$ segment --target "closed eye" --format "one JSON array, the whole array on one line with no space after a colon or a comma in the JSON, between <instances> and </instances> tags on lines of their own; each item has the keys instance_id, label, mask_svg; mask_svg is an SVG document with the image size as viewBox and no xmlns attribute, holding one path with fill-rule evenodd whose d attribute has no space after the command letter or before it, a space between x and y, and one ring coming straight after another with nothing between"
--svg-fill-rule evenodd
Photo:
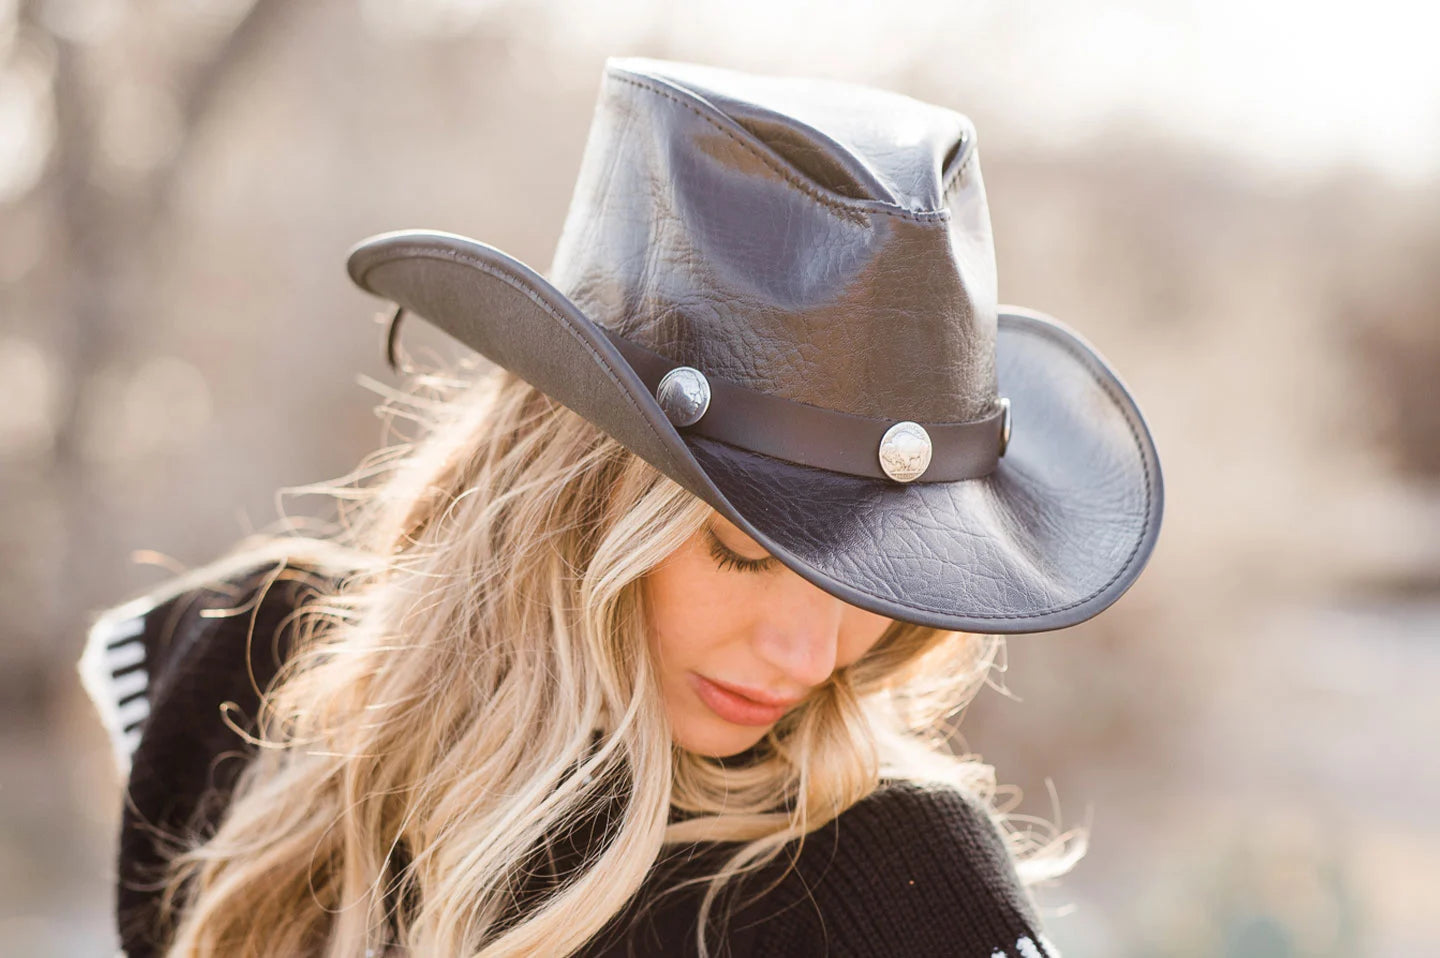
<instances>
[{"instance_id":1,"label":"closed eye","mask_svg":"<svg viewBox=\"0 0 1440 958\"><path fill-rule=\"evenodd\" d=\"M710 554L721 570L731 569L736 571L757 573L771 570L779 565L779 561L773 556L757 559L749 558L741 555L724 544L710 527L706 527L706 534Z\"/></svg>"}]
</instances>

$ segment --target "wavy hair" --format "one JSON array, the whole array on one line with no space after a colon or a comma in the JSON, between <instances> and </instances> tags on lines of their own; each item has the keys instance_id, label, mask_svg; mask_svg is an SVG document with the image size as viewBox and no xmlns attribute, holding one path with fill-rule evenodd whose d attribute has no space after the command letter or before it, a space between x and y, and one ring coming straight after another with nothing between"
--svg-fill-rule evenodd
<instances>
[{"instance_id":1,"label":"wavy hair","mask_svg":"<svg viewBox=\"0 0 1440 958\"><path fill-rule=\"evenodd\" d=\"M420 374L381 407L391 425L409 420L418 434L383 448L343 480L293 491L333 495L340 508L334 529L303 535L289 529L249 540L186 580L196 582L260 557L324 574L332 584L300 607L293 649L261 702L255 758L244 770L214 835L185 837L164 875L161 913L172 926L171 956L310 955L343 958L395 950L415 956L569 955L621 911L667 847L701 840L738 843L707 881L696 938L702 956L727 883L760 867L876 789L882 776L951 784L978 798L1006 837L1023 884L1064 874L1084 853L1086 838L1021 831L996 807L993 769L974 756L952 754L953 720L987 680L1002 639L895 623L874 647L771 729L748 763L725 763L674 746L645 642L644 576L705 523L711 509L591 424L503 369L480 375ZM528 898L526 878L547 841L591 817L618 793L624 804L601 848Z\"/></svg>"}]
</instances>

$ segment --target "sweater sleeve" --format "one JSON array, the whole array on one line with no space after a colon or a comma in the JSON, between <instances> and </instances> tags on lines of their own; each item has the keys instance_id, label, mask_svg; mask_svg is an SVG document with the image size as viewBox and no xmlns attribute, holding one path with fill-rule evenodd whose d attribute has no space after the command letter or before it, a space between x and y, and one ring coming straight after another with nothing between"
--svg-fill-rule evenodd
<instances>
[{"instance_id":1,"label":"sweater sleeve","mask_svg":"<svg viewBox=\"0 0 1440 958\"><path fill-rule=\"evenodd\" d=\"M158 922L159 883L169 851L192 834L213 834L238 774L255 750L225 719L253 733L261 696L289 652L291 615L305 588L293 571L267 562L209 585L185 589L167 598L133 602L101 615L89 632L80 667L83 683L109 732L125 785L116 864L116 917L123 954L131 958L156 954L168 933Z\"/></svg>"},{"instance_id":2,"label":"sweater sleeve","mask_svg":"<svg viewBox=\"0 0 1440 958\"><path fill-rule=\"evenodd\" d=\"M917 958L1059 958L1059 952L1043 933L1032 902L1019 880L1002 835L976 800L954 789L897 782L885 786L806 838L795 865L769 900L776 916L759 926L750 953L758 955L817 956L906 956Z\"/></svg>"}]
</instances>

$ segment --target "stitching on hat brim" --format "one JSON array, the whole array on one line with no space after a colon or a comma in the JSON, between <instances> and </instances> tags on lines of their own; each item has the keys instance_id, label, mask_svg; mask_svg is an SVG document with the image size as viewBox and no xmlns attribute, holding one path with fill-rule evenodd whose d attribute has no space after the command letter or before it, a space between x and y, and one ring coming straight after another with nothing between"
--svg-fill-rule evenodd
<instances>
[{"instance_id":1,"label":"stitching on hat brim","mask_svg":"<svg viewBox=\"0 0 1440 958\"><path fill-rule=\"evenodd\" d=\"M963 617L983 620L1008 621L1049 617L1080 607L1101 595L1121 579L1134 563L1149 530L1154 499L1149 462L1128 400L1117 394L1112 377L1100 375L1090 354L1081 352L1071 338L1052 336L1045 327L1031 325L1034 321L1022 315L1025 324L1012 327L1016 330L1055 344L1082 364L1089 373L1092 379L1107 395L1125 417L1126 425L1141 461L1144 483L1145 508L1135 541L1123 564L1110 579L1084 597L1062 606L1025 614L1000 614L968 613ZM941 615L956 615L956 613L916 604L914 608ZM851 586L857 591L877 599L885 597Z\"/></svg>"},{"instance_id":2,"label":"stitching on hat brim","mask_svg":"<svg viewBox=\"0 0 1440 958\"><path fill-rule=\"evenodd\" d=\"M495 278L520 292L558 322L593 358L639 416L653 436L665 447L673 445L653 426L629 388L621 381L612 365L579 330L574 327L573 323L542 296L524 277L508 271L500 264L468 254L464 251L417 243L418 249L409 255L447 259L460 262ZM370 264L370 269L382 264ZM397 255L394 259L407 258Z\"/></svg>"},{"instance_id":3,"label":"stitching on hat brim","mask_svg":"<svg viewBox=\"0 0 1440 958\"><path fill-rule=\"evenodd\" d=\"M1102 595L1124 576L1134 563L1150 527L1154 504L1154 498L1149 459L1139 434L1130 401L1118 394L1112 377L1100 375L1089 352L1081 351L1072 338L1052 335L1048 326L1031 325L1035 320L1022 314L1009 314L1023 320L1025 325L1016 325L1011 328L1055 345L1082 364L1092 379L1106 394L1125 418L1126 425L1142 466L1145 506L1134 543L1122 565L1109 579L1087 595L1064 605L1029 613L961 613L905 600L905 604L916 610L941 615L991 621L1014 621L1049 618L1080 607ZM888 604L897 604L897 599L855 585L841 582L845 587L855 592ZM817 569L828 578L838 582L833 575Z\"/></svg>"},{"instance_id":4,"label":"stitching on hat brim","mask_svg":"<svg viewBox=\"0 0 1440 958\"><path fill-rule=\"evenodd\" d=\"M1131 403L1118 393L1113 377L1102 376L1089 352L1080 350L1075 340L1067 335L1055 336L1052 331L1064 333L1062 329L1021 314L1007 314L1021 320L1013 329L1056 345L1080 363L1121 412L1142 465L1145 506L1134 544L1121 567L1103 584L1084 597L1061 606L1030 613L1014 614L963 613L910 603L909 608L937 615L986 621L1043 620L1082 606L1100 596L1122 578L1135 562L1150 527L1154 501L1149 460L1140 437ZM524 276L506 270L503 264L469 254L465 251L417 243L409 255L449 259L472 267L518 290L563 326L592 356L663 447L671 445L646 417L636 398L620 379L610 364L568 319L541 295ZM898 605L897 600L839 580L808 562L799 563L849 590L889 605ZM696 467L727 503L729 499L693 457L682 437L681 445ZM565 296L557 289L555 295Z\"/></svg>"}]
</instances>

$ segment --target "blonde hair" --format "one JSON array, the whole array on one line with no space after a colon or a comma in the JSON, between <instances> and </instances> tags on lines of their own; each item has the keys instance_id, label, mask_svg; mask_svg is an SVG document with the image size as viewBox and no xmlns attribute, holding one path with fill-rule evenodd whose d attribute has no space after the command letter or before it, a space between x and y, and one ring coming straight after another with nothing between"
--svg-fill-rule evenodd
<instances>
[{"instance_id":1,"label":"blonde hair","mask_svg":"<svg viewBox=\"0 0 1440 958\"><path fill-rule=\"evenodd\" d=\"M299 490L329 494L341 505L337 527L320 535L283 534L242 543L231 556L185 578L191 584L264 556L327 574L335 584L301 607L293 650L262 702L256 758L245 769L213 837L187 836L165 878L161 912L173 926L172 956L311 955L350 958L397 947L415 956L570 955L620 911L667 845L704 840L740 843L707 882L696 934L701 956L721 890L874 791L883 776L950 784L981 800L999 826L993 770L974 756L951 755L949 722L985 683L1001 639L895 623L877 645L771 730L751 763L727 763L675 748L645 648L642 578L707 521L711 509L591 424L504 370L480 377L417 376L411 391L392 393L387 415L420 424L420 437L384 448L343 481ZM545 841L595 814L618 787L624 806L601 848L521 909L520 889ZM1084 853L1085 836L1065 855L1062 836L1044 841L1004 828L1025 884L1062 874Z\"/></svg>"}]
</instances>

